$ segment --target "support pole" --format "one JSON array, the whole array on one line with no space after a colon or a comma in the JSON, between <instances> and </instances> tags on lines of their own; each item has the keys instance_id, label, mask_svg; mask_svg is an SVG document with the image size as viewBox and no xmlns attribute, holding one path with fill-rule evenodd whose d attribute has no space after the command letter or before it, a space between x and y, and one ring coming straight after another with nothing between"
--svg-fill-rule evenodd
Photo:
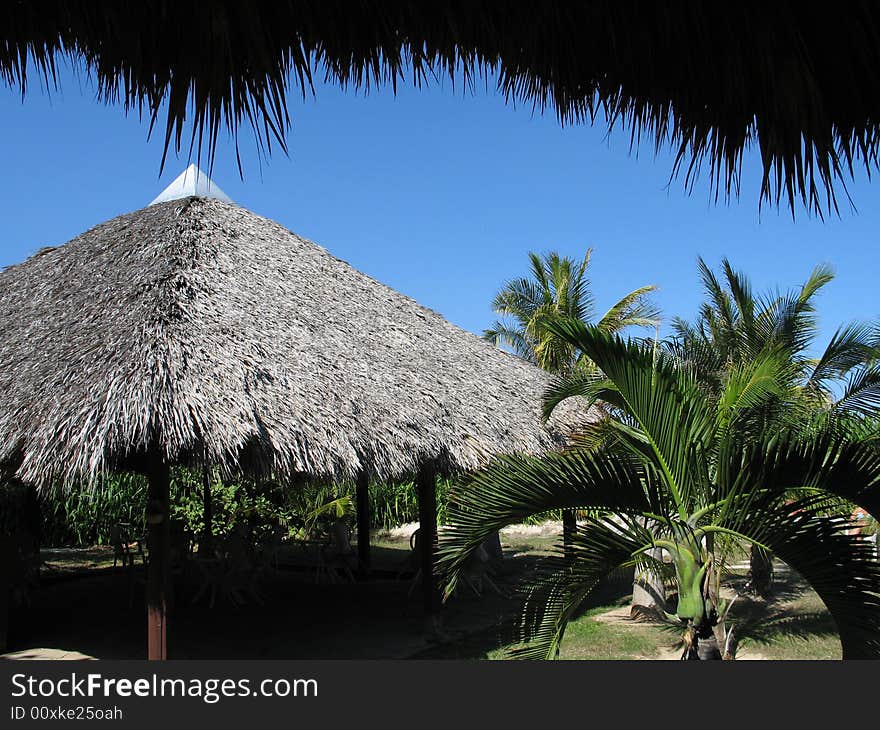
<instances>
[{"instance_id":1,"label":"support pole","mask_svg":"<svg viewBox=\"0 0 880 730\"><path fill-rule=\"evenodd\" d=\"M420 558L424 607L427 615L432 615L439 611L441 601L435 573L436 558L438 548L437 523L436 472L433 465L427 464L422 466L417 477L419 517L419 545L421 553Z\"/></svg>"},{"instance_id":2,"label":"support pole","mask_svg":"<svg viewBox=\"0 0 880 730\"><path fill-rule=\"evenodd\" d=\"M208 467L203 467L203 520L204 524L203 533L199 541L199 555L205 557L210 557L213 543L213 516L210 474Z\"/></svg>"},{"instance_id":3,"label":"support pole","mask_svg":"<svg viewBox=\"0 0 880 730\"><path fill-rule=\"evenodd\" d=\"M13 563L17 558L13 540L9 537L0 536L0 652L5 652L8 648L9 619L12 584Z\"/></svg>"},{"instance_id":4,"label":"support pole","mask_svg":"<svg viewBox=\"0 0 880 730\"><path fill-rule=\"evenodd\" d=\"M358 547L358 572L363 578L369 575L371 568L370 539L370 513L369 490L369 473L364 469L358 474L356 499Z\"/></svg>"},{"instance_id":5,"label":"support pole","mask_svg":"<svg viewBox=\"0 0 880 730\"><path fill-rule=\"evenodd\" d=\"M147 540L149 555L146 596L148 628L148 660L165 660L167 656L167 628L168 620L170 536L169 514L170 492L170 471L168 465L161 461L157 461L148 469Z\"/></svg>"},{"instance_id":6,"label":"support pole","mask_svg":"<svg viewBox=\"0 0 880 730\"><path fill-rule=\"evenodd\" d=\"M564 553L567 558L572 558L574 554L573 541L577 531L577 516L575 510L564 510L562 514L563 535Z\"/></svg>"}]
</instances>

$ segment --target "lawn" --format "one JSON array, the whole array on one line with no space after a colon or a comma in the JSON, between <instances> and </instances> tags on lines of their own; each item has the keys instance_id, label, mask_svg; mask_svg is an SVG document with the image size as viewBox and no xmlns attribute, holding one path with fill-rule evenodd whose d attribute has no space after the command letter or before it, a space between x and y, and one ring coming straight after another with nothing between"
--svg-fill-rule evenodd
<instances>
[{"instance_id":1,"label":"lawn","mask_svg":"<svg viewBox=\"0 0 880 730\"><path fill-rule=\"evenodd\" d=\"M776 564L773 595L767 600L745 596L736 599L729 620L740 640L738 659L805 660L841 659L841 649L833 619L819 598L798 575L781 564ZM562 660L609 660L676 659L681 655L681 632L675 626L634 620L629 617L630 596L628 583L619 580L601 585L578 617L567 628L560 654ZM420 654L421 658L502 659L514 644L513 624L516 614L508 613L505 623L456 642L433 648ZM541 556L552 546L553 537L526 535L506 535L504 545L508 555ZM745 583L744 571L733 571L724 586L730 595ZM516 578L516 574L507 574L508 583Z\"/></svg>"}]
</instances>

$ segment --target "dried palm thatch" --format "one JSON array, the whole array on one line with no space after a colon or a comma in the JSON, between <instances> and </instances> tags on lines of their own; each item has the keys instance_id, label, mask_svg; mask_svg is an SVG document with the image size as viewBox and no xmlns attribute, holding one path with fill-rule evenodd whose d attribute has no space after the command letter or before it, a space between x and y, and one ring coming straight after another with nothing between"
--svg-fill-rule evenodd
<instances>
[{"instance_id":1,"label":"dried palm thatch","mask_svg":"<svg viewBox=\"0 0 880 730\"><path fill-rule=\"evenodd\" d=\"M512 3L507 0L440 0L422 4L407 0L254 0L215 0L208 11L198 0L113 0L46 0L8 5L0 22L0 75L23 93L34 70L51 85L59 58L84 62L97 81L100 99L144 112L157 124L166 101L165 145L180 148L191 120L191 151L201 158L204 135L210 158L222 126L237 136L242 123L251 125L259 146L285 145L289 123L287 93L291 87L308 94L316 70L337 84L359 88L404 81L411 74L416 84L440 74L472 80L491 72L508 99L553 108L562 122L592 121L603 112L611 127L619 123L629 128L635 140L645 135L678 151L673 174L684 171L687 186L707 167L714 195L738 193L743 149L757 145L763 165L761 199L794 204L799 200L816 212L837 208L836 194L858 163L870 172L876 170L880 108L880 4L865 0L833 5L788 1L717 3L683 0L649 3L632 0L561 0L539 3Z\"/></svg>"},{"instance_id":2,"label":"dried palm thatch","mask_svg":"<svg viewBox=\"0 0 880 730\"><path fill-rule=\"evenodd\" d=\"M496 349L273 222L220 200L192 197L158 204L105 222L60 247L45 250L0 274L0 459L23 480L36 483L87 478L105 470L137 468L145 454L159 454L169 463L209 463L260 474L350 477L365 468L382 479L411 474L429 460L446 472L477 468L494 454L513 451L540 452L560 445L567 425L584 414L573 408L562 420L541 425L540 402L548 377L532 365Z\"/></svg>"}]
</instances>

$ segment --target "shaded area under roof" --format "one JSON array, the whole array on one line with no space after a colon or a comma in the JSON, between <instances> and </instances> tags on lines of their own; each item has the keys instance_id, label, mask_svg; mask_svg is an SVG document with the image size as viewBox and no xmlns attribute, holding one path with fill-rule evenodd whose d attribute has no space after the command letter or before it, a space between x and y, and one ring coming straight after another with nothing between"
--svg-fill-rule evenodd
<instances>
[{"instance_id":1,"label":"shaded area under roof","mask_svg":"<svg viewBox=\"0 0 880 730\"><path fill-rule=\"evenodd\" d=\"M448 472L476 469L497 453L546 451L561 445L568 427L584 416L576 405L561 408L547 427L540 420L540 402L549 379L544 372L450 324L438 314L374 280L278 224L239 207L215 199L190 198L157 204L103 223L59 247L45 251L0 273L0 462L13 466L20 479L42 485L52 478L81 479L105 470L135 467L144 454L161 455L167 463L208 463L256 474L295 474L347 478L365 470L382 479L413 474L425 462Z\"/></svg>"}]
</instances>

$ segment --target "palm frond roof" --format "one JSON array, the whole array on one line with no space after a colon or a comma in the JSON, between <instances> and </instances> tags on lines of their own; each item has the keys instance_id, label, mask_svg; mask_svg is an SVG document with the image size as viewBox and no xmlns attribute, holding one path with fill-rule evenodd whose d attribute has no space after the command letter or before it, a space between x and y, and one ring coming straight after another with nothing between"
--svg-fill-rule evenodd
<instances>
[{"instance_id":1,"label":"palm frond roof","mask_svg":"<svg viewBox=\"0 0 880 730\"><path fill-rule=\"evenodd\" d=\"M795 1L712 3L684 0L650 3L636 1L513 3L501 0L440 0L428 3L388 0L302 2L295 0L215 0L207 11L201 2L55 0L36 3L12 3L3 11L0 71L8 85L24 90L36 74L51 81L61 58L84 62L97 83L101 99L147 113L161 129L168 148L189 144L188 122L200 154L203 135L210 155L221 129L251 125L264 146L285 145L289 122L288 91L310 92L315 72L338 84L358 88L462 75L469 80L493 73L506 98L554 110L562 122L591 121L604 115L610 126L624 125L637 140L643 136L678 153L675 165L690 186L702 169L716 194L738 193L743 150L755 146L762 162L761 199L794 205L799 201L818 213L837 208L836 193L859 165L870 172L877 167L880 102L880 5L864 0L832 6Z\"/></svg>"}]
</instances>

